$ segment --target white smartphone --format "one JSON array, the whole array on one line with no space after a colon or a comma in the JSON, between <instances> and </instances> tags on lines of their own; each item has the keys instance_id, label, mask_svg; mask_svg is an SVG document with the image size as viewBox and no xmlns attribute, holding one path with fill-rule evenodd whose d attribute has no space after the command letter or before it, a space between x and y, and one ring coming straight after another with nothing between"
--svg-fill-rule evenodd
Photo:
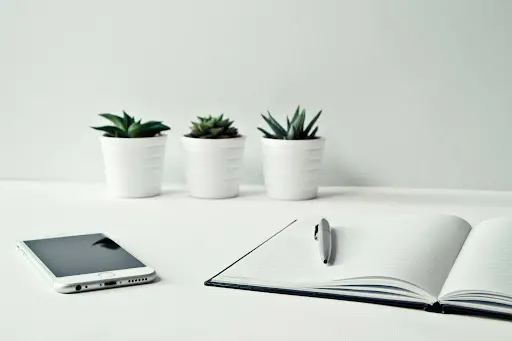
<instances>
[{"instance_id":1,"label":"white smartphone","mask_svg":"<svg viewBox=\"0 0 512 341\"><path fill-rule=\"evenodd\" d=\"M156 271L143 263L106 235L99 233L97 234L90 234L18 241L17 246L23 255L27 258L53 282L55 290L61 293L76 293L88 291L149 283L156 279Z\"/></svg>"}]
</instances>

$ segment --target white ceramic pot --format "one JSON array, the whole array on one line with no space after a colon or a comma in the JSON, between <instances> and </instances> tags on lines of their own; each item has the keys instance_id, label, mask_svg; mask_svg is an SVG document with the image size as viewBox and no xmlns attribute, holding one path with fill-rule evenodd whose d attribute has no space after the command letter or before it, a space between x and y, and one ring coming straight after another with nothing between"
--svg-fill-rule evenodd
<instances>
[{"instance_id":1,"label":"white ceramic pot","mask_svg":"<svg viewBox=\"0 0 512 341\"><path fill-rule=\"evenodd\" d=\"M218 199L234 197L238 195L245 141L245 137L221 139L207 139L193 138L184 136L182 140L186 153L186 159L185 172L187 184L190 195L197 198L212 199Z\"/></svg>"},{"instance_id":2,"label":"white ceramic pot","mask_svg":"<svg viewBox=\"0 0 512 341\"><path fill-rule=\"evenodd\" d=\"M115 138L102 136L101 140L107 188L108 193L112 196L126 198L137 198L155 196L161 193L162 176L164 165L165 154L166 134L148 138Z\"/></svg>"},{"instance_id":3,"label":"white ceramic pot","mask_svg":"<svg viewBox=\"0 0 512 341\"><path fill-rule=\"evenodd\" d=\"M263 166L263 173L267 196L274 199L287 200L303 200L315 198L318 193L319 174L320 176L325 139L321 138L308 140L280 140L276 139L262 138Z\"/></svg>"}]
</instances>

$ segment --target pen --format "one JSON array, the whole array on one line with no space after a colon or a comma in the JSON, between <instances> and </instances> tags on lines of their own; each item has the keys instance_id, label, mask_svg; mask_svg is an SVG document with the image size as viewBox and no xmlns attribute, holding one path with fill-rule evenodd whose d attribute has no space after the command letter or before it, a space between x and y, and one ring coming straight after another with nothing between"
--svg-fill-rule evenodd
<instances>
[{"instance_id":1,"label":"pen","mask_svg":"<svg viewBox=\"0 0 512 341\"><path fill-rule=\"evenodd\" d=\"M319 224L315 226L315 230L314 237L318 242L320 255L321 259L324 264L327 264L331 255L331 249L332 245L331 236L331 229L329 223L326 219L322 218Z\"/></svg>"}]
</instances>

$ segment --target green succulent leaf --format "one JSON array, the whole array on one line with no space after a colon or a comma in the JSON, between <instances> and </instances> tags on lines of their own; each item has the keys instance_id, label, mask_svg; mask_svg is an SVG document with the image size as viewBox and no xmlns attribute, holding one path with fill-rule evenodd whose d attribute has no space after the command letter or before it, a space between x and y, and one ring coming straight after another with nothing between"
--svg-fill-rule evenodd
<instances>
[{"instance_id":1,"label":"green succulent leaf","mask_svg":"<svg viewBox=\"0 0 512 341\"><path fill-rule=\"evenodd\" d=\"M92 127L93 129L105 132L104 136L113 137L125 138L129 137L127 133L121 129L117 127L113 126L102 126L98 127Z\"/></svg>"},{"instance_id":2,"label":"green succulent leaf","mask_svg":"<svg viewBox=\"0 0 512 341\"><path fill-rule=\"evenodd\" d=\"M292 140L299 140L300 138L299 131L295 124L293 127L292 125L293 136Z\"/></svg>"},{"instance_id":3,"label":"green succulent leaf","mask_svg":"<svg viewBox=\"0 0 512 341\"><path fill-rule=\"evenodd\" d=\"M276 137L278 138L282 138L286 133L286 131L278 124L276 125L271 119L266 117L263 115L261 115L264 120L274 132Z\"/></svg>"},{"instance_id":4,"label":"green succulent leaf","mask_svg":"<svg viewBox=\"0 0 512 341\"><path fill-rule=\"evenodd\" d=\"M225 135L230 136L239 136L238 129L234 127L231 127L226 130L223 130Z\"/></svg>"},{"instance_id":5,"label":"green succulent leaf","mask_svg":"<svg viewBox=\"0 0 512 341\"><path fill-rule=\"evenodd\" d=\"M233 123L234 122L227 119L225 120L220 121L215 125L223 128L229 128Z\"/></svg>"},{"instance_id":6,"label":"green succulent leaf","mask_svg":"<svg viewBox=\"0 0 512 341\"><path fill-rule=\"evenodd\" d=\"M299 139L304 139L307 137L303 136L305 119L306 117L306 112L303 108L303 110L299 116L297 126L297 128Z\"/></svg>"},{"instance_id":7,"label":"green succulent leaf","mask_svg":"<svg viewBox=\"0 0 512 341\"><path fill-rule=\"evenodd\" d=\"M142 129L142 125L136 122L129 126L128 131L128 135L133 138L139 136Z\"/></svg>"},{"instance_id":8,"label":"green succulent leaf","mask_svg":"<svg viewBox=\"0 0 512 341\"><path fill-rule=\"evenodd\" d=\"M292 125L288 131L286 138L288 140L294 140L294 137L296 133L295 134L295 130L294 126L293 127Z\"/></svg>"},{"instance_id":9,"label":"green succulent leaf","mask_svg":"<svg viewBox=\"0 0 512 341\"><path fill-rule=\"evenodd\" d=\"M140 131L138 132L138 136L141 137L152 137L157 135L164 131L170 130L170 128L159 121L149 121L140 125Z\"/></svg>"},{"instance_id":10,"label":"green succulent leaf","mask_svg":"<svg viewBox=\"0 0 512 341\"><path fill-rule=\"evenodd\" d=\"M301 135L300 137L301 130L302 131L300 126L301 124L302 114L299 114L298 118L296 119L292 125L293 134L294 138L292 139L300 139Z\"/></svg>"},{"instance_id":11,"label":"green succulent leaf","mask_svg":"<svg viewBox=\"0 0 512 341\"><path fill-rule=\"evenodd\" d=\"M131 117L123 110L123 123L126 131L133 122Z\"/></svg>"},{"instance_id":12,"label":"green succulent leaf","mask_svg":"<svg viewBox=\"0 0 512 341\"><path fill-rule=\"evenodd\" d=\"M300 105L298 105L294 114L291 121L292 123L296 121L299 115L300 111Z\"/></svg>"},{"instance_id":13,"label":"green succulent leaf","mask_svg":"<svg viewBox=\"0 0 512 341\"><path fill-rule=\"evenodd\" d=\"M265 136L267 138L274 138L274 136L262 128L258 127L257 129L262 132Z\"/></svg>"},{"instance_id":14,"label":"green succulent leaf","mask_svg":"<svg viewBox=\"0 0 512 341\"><path fill-rule=\"evenodd\" d=\"M221 127L217 127L219 128L211 128L210 131L211 136L213 136L213 137L221 135L221 133L225 130Z\"/></svg>"},{"instance_id":15,"label":"green succulent leaf","mask_svg":"<svg viewBox=\"0 0 512 341\"><path fill-rule=\"evenodd\" d=\"M163 131L170 130L170 127L166 126L160 121L150 121L143 123L141 119L137 120L132 116L129 115L123 110L123 117L105 113L99 115L115 124L112 126L91 127L94 129L105 132L105 136L124 138L131 138L152 137L158 135Z\"/></svg>"},{"instance_id":16,"label":"green succulent leaf","mask_svg":"<svg viewBox=\"0 0 512 341\"><path fill-rule=\"evenodd\" d=\"M108 120L113 123L116 127L125 131L126 131L126 127L124 126L124 122L122 117L112 114L107 113L103 113L98 115Z\"/></svg>"},{"instance_id":17,"label":"green succulent leaf","mask_svg":"<svg viewBox=\"0 0 512 341\"><path fill-rule=\"evenodd\" d=\"M319 111L307 126L308 127L304 128L307 114L304 108L301 109L299 104L296 109L291 119L286 116L286 130L282 127L278 121L268 112L268 117L264 115L261 115L264 120L274 133L270 133L265 129L258 127L258 128L264 135L267 138L279 139L296 140L315 139L319 127L314 127L323 110ZM313 129L313 132L309 132Z\"/></svg>"},{"instance_id":18,"label":"green succulent leaf","mask_svg":"<svg viewBox=\"0 0 512 341\"><path fill-rule=\"evenodd\" d=\"M310 133L309 132L312 128L322 113L322 110L320 110L311 121L306 128L304 132L306 136Z\"/></svg>"},{"instance_id":19,"label":"green succulent leaf","mask_svg":"<svg viewBox=\"0 0 512 341\"><path fill-rule=\"evenodd\" d=\"M188 137L208 139L217 139L232 138L239 137L238 129L231 126L234 122L222 114L220 116L214 117L210 115L206 117L197 117L198 121L192 123L189 134L184 135Z\"/></svg>"},{"instance_id":20,"label":"green succulent leaf","mask_svg":"<svg viewBox=\"0 0 512 341\"><path fill-rule=\"evenodd\" d=\"M309 137L309 139L313 139L316 138L316 134L318 130L318 127L314 127L316 128L314 129Z\"/></svg>"},{"instance_id":21,"label":"green succulent leaf","mask_svg":"<svg viewBox=\"0 0 512 341\"><path fill-rule=\"evenodd\" d=\"M285 135L286 133L286 131L280 124L271 114L269 111L267 111L268 113L269 118L273 124L277 126L280 131L280 134Z\"/></svg>"}]
</instances>

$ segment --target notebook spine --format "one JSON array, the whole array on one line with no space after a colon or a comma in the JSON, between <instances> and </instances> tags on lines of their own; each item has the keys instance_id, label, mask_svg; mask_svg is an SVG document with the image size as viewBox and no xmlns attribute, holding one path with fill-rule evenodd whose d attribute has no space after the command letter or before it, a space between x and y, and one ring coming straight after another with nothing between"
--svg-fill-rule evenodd
<instances>
[{"instance_id":1,"label":"notebook spine","mask_svg":"<svg viewBox=\"0 0 512 341\"><path fill-rule=\"evenodd\" d=\"M426 306L424 309L424 310L428 312L439 313L444 313L443 306L439 303L441 302L435 302L434 304Z\"/></svg>"}]
</instances>

